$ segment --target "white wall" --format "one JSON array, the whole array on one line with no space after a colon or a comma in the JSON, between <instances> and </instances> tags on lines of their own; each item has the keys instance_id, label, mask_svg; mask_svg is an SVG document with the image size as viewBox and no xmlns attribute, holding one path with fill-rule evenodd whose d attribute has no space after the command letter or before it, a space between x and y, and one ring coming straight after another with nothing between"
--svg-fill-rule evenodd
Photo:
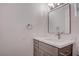
<instances>
[{"instance_id":1,"label":"white wall","mask_svg":"<svg viewBox=\"0 0 79 59\"><path fill-rule=\"evenodd\" d=\"M75 50L74 55L78 55L77 54L79 55L79 16L75 16L75 9L74 4L71 4L71 34L74 38L76 41L74 49Z\"/></svg>"},{"instance_id":2,"label":"white wall","mask_svg":"<svg viewBox=\"0 0 79 59\"><path fill-rule=\"evenodd\" d=\"M47 4L37 4L26 3L22 4L0 4L0 56L5 56L3 55L8 56L12 56L10 55L19 56L21 55L25 56L29 56L33 55L33 38L31 33L36 33L34 32L39 33L46 33L47 31ZM32 30L27 30L25 26L26 25L29 23L32 24L33 27Z\"/></svg>"},{"instance_id":3,"label":"white wall","mask_svg":"<svg viewBox=\"0 0 79 59\"><path fill-rule=\"evenodd\" d=\"M44 34L48 33L48 21L47 8L47 4L31 4L27 3L25 4L0 4L0 56L3 55L3 56L6 55L10 55L8 56L13 55L18 56L22 55L25 56L29 56L33 55L33 40L32 42L33 38L32 33L37 33ZM71 35L75 37L76 41L77 40L75 45L77 45L73 48L75 48L74 51L74 55L75 55L79 54L76 52L79 51L79 44L78 46L79 40L79 16L75 16L74 11L74 6L75 5L71 4ZM29 23L32 24L33 27L32 30L27 30L25 26L26 25Z\"/></svg>"}]
</instances>

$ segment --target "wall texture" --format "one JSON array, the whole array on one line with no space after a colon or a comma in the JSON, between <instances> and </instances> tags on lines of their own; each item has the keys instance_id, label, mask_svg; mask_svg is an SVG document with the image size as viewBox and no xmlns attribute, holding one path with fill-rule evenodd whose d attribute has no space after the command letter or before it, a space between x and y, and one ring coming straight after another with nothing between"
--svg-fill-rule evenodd
<instances>
[{"instance_id":1,"label":"wall texture","mask_svg":"<svg viewBox=\"0 0 79 59\"><path fill-rule=\"evenodd\" d=\"M32 33L46 33L47 31L47 4L42 4L38 3L38 4L25 3L23 4L0 4L0 56L29 56L33 55L33 43L32 39L33 41ZM26 26L28 23L32 24L32 30L27 30Z\"/></svg>"}]
</instances>

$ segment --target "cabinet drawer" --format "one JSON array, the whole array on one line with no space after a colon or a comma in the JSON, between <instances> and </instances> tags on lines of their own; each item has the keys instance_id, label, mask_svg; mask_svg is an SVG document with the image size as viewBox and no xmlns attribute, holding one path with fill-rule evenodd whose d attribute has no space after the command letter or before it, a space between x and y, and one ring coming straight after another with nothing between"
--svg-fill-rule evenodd
<instances>
[{"instance_id":1,"label":"cabinet drawer","mask_svg":"<svg viewBox=\"0 0 79 59\"><path fill-rule=\"evenodd\" d=\"M42 42L39 42L39 49L41 49L54 56L57 56L58 54L58 48L54 47Z\"/></svg>"},{"instance_id":2,"label":"cabinet drawer","mask_svg":"<svg viewBox=\"0 0 79 59\"><path fill-rule=\"evenodd\" d=\"M38 47L39 43L40 42L34 39L33 43L34 41L34 46Z\"/></svg>"},{"instance_id":3,"label":"cabinet drawer","mask_svg":"<svg viewBox=\"0 0 79 59\"><path fill-rule=\"evenodd\" d=\"M48 53L43 50L39 49L39 56L50 56L52 55Z\"/></svg>"},{"instance_id":4,"label":"cabinet drawer","mask_svg":"<svg viewBox=\"0 0 79 59\"><path fill-rule=\"evenodd\" d=\"M34 43L37 44L38 44L39 41L34 39Z\"/></svg>"},{"instance_id":5,"label":"cabinet drawer","mask_svg":"<svg viewBox=\"0 0 79 59\"><path fill-rule=\"evenodd\" d=\"M60 49L59 50L59 54L62 55L71 55L72 53L72 45L70 45L65 47L64 47Z\"/></svg>"}]
</instances>

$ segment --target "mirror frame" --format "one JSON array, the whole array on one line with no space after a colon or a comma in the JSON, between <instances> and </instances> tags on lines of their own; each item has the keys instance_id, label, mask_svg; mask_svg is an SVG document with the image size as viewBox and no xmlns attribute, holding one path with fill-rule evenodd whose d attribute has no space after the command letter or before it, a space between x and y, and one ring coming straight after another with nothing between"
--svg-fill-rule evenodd
<instances>
[{"instance_id":1,"label":"mirror frame","mask_svg":"<svg viewBox=\"0 0 79 59\"><path fill-rule=\"evenodd\" d=\"M71 4L69 3L60 5L57 7L48 12L48 33L53 34L57 34L54 32L50 32L49 29L49 13L55 10L56 9L58 9L66 5L69 5L69 33L63 33L66 34L71 34Z\"/></svg>"}]
</instances>

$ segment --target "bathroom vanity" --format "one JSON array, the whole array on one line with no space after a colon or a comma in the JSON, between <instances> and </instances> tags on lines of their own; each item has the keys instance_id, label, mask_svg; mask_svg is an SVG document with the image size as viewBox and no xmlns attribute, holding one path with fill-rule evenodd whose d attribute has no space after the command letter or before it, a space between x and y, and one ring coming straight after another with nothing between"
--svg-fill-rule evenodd
<instances>
[{"instance_id":1,"label":"bathroom vanity","mask_svg":"<svg viewBox=\"0 0 79 59\"><path fill-rule=\"evenodd\" d=\"M71 8L70 4L64 4L62 5L61 5L57 7L56 8L51 10L48 14L49 14L48 19L48 33L51 33L56 35L57 36L49 37L50 35L48 37L46 36L39 37L38 35L38 37L34 36L33 44L35 45L33 45L34 49L34 56L72 56L73 54L73 45L74 41L71 37L70 39L67 34L70 34L71 33L70 29L71 29L70 23L71 25L70 21L71 19L70 15L71 16L70 12L71 12L70 6ZM61 35L60 34L64 34L61 38Z\"/></svg>"},{"instance_id":2,"label":"bathroom vanity","mask_svg":"<svg viewBox=\"0 0 79 59\"><path fill-rule=\"evenodd\" d=\"M60 41L59 43L55 41L52 41L52 42L49 40L42 39L44 40L39 39L35 39L33 40L34 46L33 45L34 49L34 56L72 56L73 54L73 41L70 41L66 42L65 40L64 44L62 40L62 44Z\"/></svg>"}]
</instances>

